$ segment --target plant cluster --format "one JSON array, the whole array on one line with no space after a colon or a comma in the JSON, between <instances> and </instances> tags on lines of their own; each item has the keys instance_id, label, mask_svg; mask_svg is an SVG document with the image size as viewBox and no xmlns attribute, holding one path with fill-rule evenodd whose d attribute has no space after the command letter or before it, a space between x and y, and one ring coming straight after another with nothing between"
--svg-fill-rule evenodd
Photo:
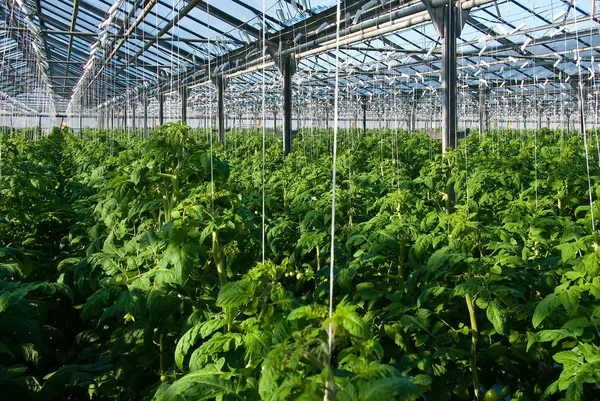
<instances>
[{"instance_id":1,"label":"plant cluster","mask_svg":"<svg viewBox=\"0 0 600 401\"><path fill-rule=\"evenodd\" d=\"M338 141L333 309L329 316L333 134L323 130L302 130L294 140L294 152L283 159L281 138L272 131L230 131L226 146L214 141L212 131L193 131L177 122L158 127L147 139L127 132L87 131L79 137L56 130L37 142L15 131L0 136L2 151L0 188L0 388L12 398L48 400L340 400L589 400L599 398L600 332L599 236L593 228L593 216L600 216L597 202L590 204L589 184L597 189L600 161L590 160L590 183L582 137L546 130L533 132L501 131L467 138L442 158L440 144L423 134L412 135L398 131L343 131Z\"/></svg>"}]
</instances>

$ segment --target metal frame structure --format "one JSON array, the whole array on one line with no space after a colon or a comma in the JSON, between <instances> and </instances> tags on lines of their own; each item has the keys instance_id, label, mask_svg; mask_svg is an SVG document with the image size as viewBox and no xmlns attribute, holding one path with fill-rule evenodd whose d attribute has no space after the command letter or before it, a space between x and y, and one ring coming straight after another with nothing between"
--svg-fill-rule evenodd
<instances>
[{"instance_id":1,"label":"metal frame structure","mask_svg":"<svg viewBox=\"0 0 600 401\"><path fill-rule=\"evenodd\" d=\"M106 0L6 0L0 4L0 51L1 55L0 112L72 117L93 116L105 127L114 126L114 115L124 114L123 127L135 127L137 116L142 115L144 134L148 133L148 117L154 115L161 125L173 115L186 122L215 110L219 137L224 142L228 113L241 122L243 115L253 116L260 105L262 74L268 85L264 93L275 122L280 110L283 117L284 155L290 152L294 110L316 107L319 119L329 126L328 104L333 99L335 34L339 28L340 85L348 119L362 109L364 129L368 114L377 119L402 118L413 131L419 116L439 113L444 148L454 146L460 107L473 107L477 112L479 130L483 131L518 99L525 99L513 107L537 113L539 126L542 114L556 113L558 103L569 111L574 110L581 122L589 109L597 110L596 72L600 72L599 21L590 5L566 0L537 2L534 10L521 0L350 0L343 2L343 22L335 27L335 0L269 0L264 11L258 1L226 0L118 0L111 4ZM215 107L206 108L206 99L214 99ZM179 95L180 101L170 102L172 94ZM127 114L134 116L129 125ZM123 113L129 106L133 113Z\"/></svg>"}]
</instances>

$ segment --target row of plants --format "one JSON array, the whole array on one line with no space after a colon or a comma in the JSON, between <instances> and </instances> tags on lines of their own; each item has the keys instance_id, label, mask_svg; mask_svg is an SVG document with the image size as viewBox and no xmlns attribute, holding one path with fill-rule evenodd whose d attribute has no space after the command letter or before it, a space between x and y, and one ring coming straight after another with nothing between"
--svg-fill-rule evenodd
<instances>
[{"instance_id":1,"label":"row of plants","mask_svg":"<svg viewBox=\"0 0 600 401\"><path fill-rule=\"evenodd\" d=\"M591 146L587 162L582 136L553 131L498 131L486 136L472 135L442 157L440 143L421 133L415 135L393 130L344 130L338 137L333 308L329 316L333 132L315 129L301 131L294 139L294 151L283 159L281 137L272 131L230 131L224 147L211 132L172 123L153 130L148 138L132 132L85 130L77 136L57 130L35 143L17 131L0 135L2 152L0 188L0 388L15 398L47 400L113 399L144 400L445 400L589 400L599 398L599 319L598 236L593 215L600 217L596 200L600 169Z\"/></svg>"}]
</instances>

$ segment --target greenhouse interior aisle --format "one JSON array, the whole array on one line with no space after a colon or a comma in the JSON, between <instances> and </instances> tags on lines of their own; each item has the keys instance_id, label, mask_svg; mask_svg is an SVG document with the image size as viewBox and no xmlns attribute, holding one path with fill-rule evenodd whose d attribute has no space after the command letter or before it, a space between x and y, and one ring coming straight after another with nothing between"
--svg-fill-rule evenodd
<instances>
[{"instance_id":1,"label":"greenhouse interior aisle","mask_svg":"<svg viewBox=\"0 0 600 401\"><path fill-rule=\"evenodd\" d=\"M600 23L595 0L118 0L6 0L0 3L0 396L4 400L152 400L455 401L600 400L600 148L596 73L600 73Z\"/></svg>"}]
</instances>

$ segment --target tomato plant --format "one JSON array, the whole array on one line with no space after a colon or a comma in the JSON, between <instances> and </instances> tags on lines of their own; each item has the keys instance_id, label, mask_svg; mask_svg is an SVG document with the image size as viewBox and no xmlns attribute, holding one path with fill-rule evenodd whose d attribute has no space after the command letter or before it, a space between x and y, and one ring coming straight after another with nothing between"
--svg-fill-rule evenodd
<instances>
[{"instance_id":1,"label":"tomato plant","mask_svg":"<svg viewBox=\"0 0 600 401\"><path fill-rule=\"evenodd\" d=\"M134 132L91 130L82 132L81 138L58 130L35 142L29 132L8 129L0 138L3 154L0 187L0 387L12 397L49 400L116 399L323 400L325 393L341 401L433 399L437 400L508 399L586 400L599 398L599 332L598 233L592 229L592 212L598 217L598 163L590 163L594 202L590 205L582 138L545 130L537 132L498 131L486 137L470 136L442 157L440 144L422 133L414 135L396 130L344 131L338 143L333 312L328 316L331 213L332 133L315 129L301 131L294 139L294 152L282 158L280 137L267 131L264 164L262 154L262 130L231 131L225 148L205 131L196 131L175 122L156 128L146 140ZM328 327L333 327L330 353Z\"/></svg>"}]
</instances>

